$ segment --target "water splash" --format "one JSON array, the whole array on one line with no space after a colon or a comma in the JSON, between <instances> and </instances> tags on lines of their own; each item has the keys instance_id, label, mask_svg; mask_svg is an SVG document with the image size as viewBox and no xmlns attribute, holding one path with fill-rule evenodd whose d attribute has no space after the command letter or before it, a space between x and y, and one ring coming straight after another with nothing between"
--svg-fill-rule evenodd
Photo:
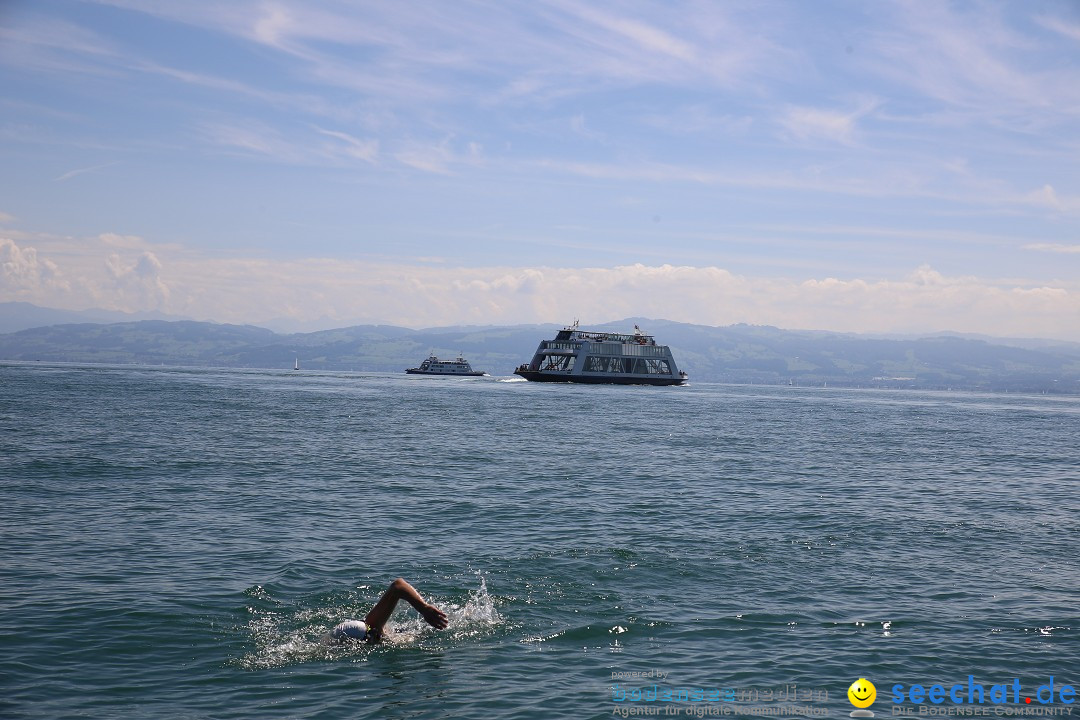
<instances>
[{"instance_id":1,"label":"water splash","mask_svg":"<svg viewBox=\"0 0 1080 720\"><path fill-rule=\"evenodd\" d=\"M245 608L249 619L239 630L251 638L255 648L233 662L245 669L266 669L307 662L349 659L362 662L381 648L441 646L453 645L462 640L489 636L507 622L495 607L495 601L488 591L485 578L478 573L480 586L470 593L463 604L435 601L448 615L450 625L443 631L435 630L403 602L388 624L383 643L374 645L359 642L331 643L326 640L329 630L344 619L364 617L371 604L352 594L335 602L323 596L323 604L314 607L289 609L279 605L263 587L250 588L245 594L263 601L260 605L250 605Z\"/></svg>"},{"instance_id":2,"label":"water splash","mask_svg":"<svg viewBox=\"0 0 1080 720\"><path fill-rule=\"evenodd\" d=\"M463 604L450 603L438 604L448 616L449 622L447 629L436 635L452 642L463 639L489 636L506 621L496 608L494 600L488 591L485 577L477 572L480 584L476 591L471 591ZM395 634L401 636L409 636L406 644L414 642L422 636L432 634L432 630L421 618L413 616L407 623L393 626Z\"/></svg>"},{"instance_id":3,"label":"water splash","mask_svg":"<svg viewBox=\"0 0 1080 720\"><path fill-rule=\"evenodd\" d=\"M326 634L341 618L355 616L357 612L355 605L335 605L315 608L302 608L291 611L282 609L271 610L257 607L246 607L249 617L244 629L254 643L254 648L234 662L244 669L265 669L312 661L337 659L342 657L365 656L372 648L361 643L331 644L325 641Z\"/></svg>"}]
</instances>

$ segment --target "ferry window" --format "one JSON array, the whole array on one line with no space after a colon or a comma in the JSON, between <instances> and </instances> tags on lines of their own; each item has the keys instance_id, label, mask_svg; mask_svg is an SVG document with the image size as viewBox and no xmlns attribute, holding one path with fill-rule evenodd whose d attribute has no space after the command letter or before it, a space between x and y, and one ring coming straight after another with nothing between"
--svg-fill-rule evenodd
<instances>
[{"instance_id":1,"label":"ferry window","mask_svg":"<svg viewBox=\"0 0 1080 720\"><path fill-rule=\"evenodd\" d=\"M622 359L602 356L588 356L585 365L584 370L590 372L596 372L613 373L622 372Z\"/></svg>"}]
</instances>

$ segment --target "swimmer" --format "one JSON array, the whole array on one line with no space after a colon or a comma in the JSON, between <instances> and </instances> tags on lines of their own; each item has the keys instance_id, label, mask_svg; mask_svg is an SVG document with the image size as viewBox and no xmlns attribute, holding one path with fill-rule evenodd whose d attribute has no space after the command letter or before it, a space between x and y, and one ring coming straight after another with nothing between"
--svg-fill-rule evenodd
<instances>
[{"instance_id":1,"label":"swimmer","mask_svg":"<svg viewBox=\"0 0 1080 720\"><path fill-rule=\"evenodd\" d=\"M347 620L334 627L323 640L328 643L340 643L353 640L375 643L381 642L385 625L390 618L399 600L405 599L417 610L428 624L438 629L446 628L449 622L446 614L438 608L426 602L414 587L402 578L397 578L389 586L363 621L357 620Z\"/></svg>"}]
</instances>

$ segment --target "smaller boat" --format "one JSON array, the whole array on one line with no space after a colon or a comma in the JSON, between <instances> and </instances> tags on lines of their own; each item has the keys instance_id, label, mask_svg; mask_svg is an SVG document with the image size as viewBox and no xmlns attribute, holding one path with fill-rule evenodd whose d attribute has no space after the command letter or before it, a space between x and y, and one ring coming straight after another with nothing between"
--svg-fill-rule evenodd
<instances>
[{"instance_id":1,"label":"smaller boat","mask_svg":"<svg viewBox=\"0 0 1080 720\"><path fill-rule=\"evenodd\" d=\"M298 359L298 356L294 361L294 371L296 371L300 370Z\"/></svg>"},{"instance_id":2,"label":"smaller boat","mask_svg":"<svg viewBox=\"0 0 1080 720\"><path fill-rule=\"evenodd\" d=\"M439 375L450 376L482 376L488 374L482 371L476 371L472 369L470 363L459 355L454 361L442 360L433 354L416 367L405 370L409 374Z\"/></svg>"}]
</instances>

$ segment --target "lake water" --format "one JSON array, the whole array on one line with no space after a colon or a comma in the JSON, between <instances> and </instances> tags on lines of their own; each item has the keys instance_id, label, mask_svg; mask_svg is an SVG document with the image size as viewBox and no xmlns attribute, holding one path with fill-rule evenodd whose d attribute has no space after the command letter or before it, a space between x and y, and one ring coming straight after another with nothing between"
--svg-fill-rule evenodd
<instances>
[{"instance_id":1,"label":"lake water","mask_svg":"<svg viewBox=\"0 0 1080 720\"><path fill-rule=\"evenodd\" d=\"M849 716L848 685L863 676L877 685L876 716L891 716L893 687L926 686L983 685L990 714L1071 709L1061 688L1080 683L1080 397L861 391L693 384L680 388L532 384L505 378L457 379L363 374L9 364L0 366L0 548L0 718L600 718L652 711L671 716ZM402 575L452 616L447 631L427 629L404 602L395 617L392 641L378 646L326 647L319 638L340 620L363 616L389 581ZM948 700L898 703L905 711L974 709ZM990 704L993 685L1009 685L1007 703ZM1053 703L1042 704L1036 691L1054 677Z\"/></svg>"}]
</instances>

